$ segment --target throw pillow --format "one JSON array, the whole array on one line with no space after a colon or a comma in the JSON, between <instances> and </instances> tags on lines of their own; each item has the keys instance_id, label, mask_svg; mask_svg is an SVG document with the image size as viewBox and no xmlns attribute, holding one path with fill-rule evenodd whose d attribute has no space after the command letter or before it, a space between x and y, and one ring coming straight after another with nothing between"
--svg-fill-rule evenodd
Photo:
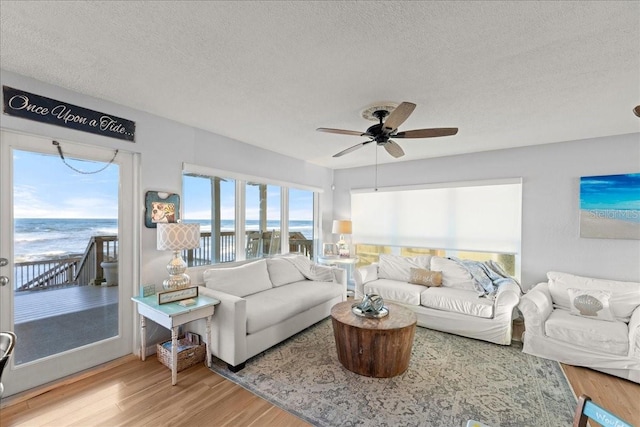
<instances>
[{"instance_id":1,"label":"throw pillow","mask_svg":"<svg viewBox=\"0 0 640 427\"><path fill-rule=\"evenodd\" d=\"M442 283L442 272L438 271L433 271L425 269L411 268L410 271L410 278L409 283L427 286L432 287L439 287Z\"/></svg>"},{"instance_id":2,"label":"throw pillow","mask_svg":"<svg viewBox=\"0 0 640 427\"><path fill-rule=\"evenodd\" d=\"M569 288L568 291L571 307L571 314L599 320L610 321L617 321L610 310L609 301L612 292L601 290L590 290L573 288Z\"/></svg>"},{"instance_id":3,"label":"throw pillow","mask_svg":"<svg viewBox=\"0 0 640 427\"><path fill-rule=\"evenodd\" d=\"M410 257L406 257L389 254L379 254L378 276L379 278L396 280L404 282L409 282L410 276L410 268L419 268L428 269L431 257L430 255Z\"/></svg>"},{"instance_id":4,"label":"throw pillow","mask_svg":"<svg viewBox=\"0 0 640 427\"><path fill-rule=\"evenodd\" d=\"M269 258L266 260L269 276L274 287L276 287L295 282L305 280L304 276L293 263L283 257L277 257L275 258Z\"/></svg>"},{"instance_id":5,"label":"throw pillow","mask_svg":"<svg viewBox=\"0 0 640 427\"><path fill-rule=\"evenodd\" d=\"M269 275L265 258L257 261L253 261L239 266L229 267L221 267L208 269L202 274L207 288L218 290L235 296L242 297L273 288Z\"/></svg>"},{"instance_id":6,"label":"throw pillow","mask_svg":"<svg viewBox=\"0 0 640 427\"><path fill-rule=\"evenodd\" d=\"M476 291L475 282L468 270L454 260L434 256L431 260L430 270L435 271L442 271L442 286L467 290Z\"/></svg>"},{"instance_id":7,"label":"throw pillow","mask_svg":"<svg viewBox=\"0 0 640 427\"><path fill-rule=\"evenodd\" d=\"M628 322L633 312L640 304L640 282L627 282L604 279L585 277L561 272L551 271L547 273L549 289L554 306L569 310L571 309L569 300L568 289L572 288L590 290L602 290L611 292L611 296L609 302L611 311L617 319L624 322Z\"/></svg>"}]
</instances>

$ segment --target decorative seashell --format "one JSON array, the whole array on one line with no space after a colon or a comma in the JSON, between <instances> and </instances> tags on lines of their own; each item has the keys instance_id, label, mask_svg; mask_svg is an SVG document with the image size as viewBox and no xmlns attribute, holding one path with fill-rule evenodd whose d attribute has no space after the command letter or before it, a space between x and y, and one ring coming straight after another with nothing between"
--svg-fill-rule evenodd
<instances>
[{"instance_id":1,"label":"decorative seashell","mask_svg":"<svg viewBox=\"0 0 640 427\"><path fill-rule=\"evenodd\" d=\"M590 295L584 294L576 297L573 302L574 306L579 310L581 315L586 316L597 316L597 312L603 309L603 305L601 301L594 297Z\"/></svg>"}]
</instances>

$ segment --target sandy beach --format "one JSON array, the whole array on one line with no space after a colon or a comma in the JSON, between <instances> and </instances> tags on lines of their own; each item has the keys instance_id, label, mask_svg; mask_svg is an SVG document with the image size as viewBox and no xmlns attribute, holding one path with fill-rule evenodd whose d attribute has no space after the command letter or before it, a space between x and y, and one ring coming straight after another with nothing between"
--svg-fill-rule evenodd
<instances>
[{"instance_id":1,"label":"sandy beach","mask_svg":"<svg viewBox=\"0 0 640 427\"><path fill-rule=\"evenodd\" d=\"M640 240L640 222L635 222L606 218L598 217L591 212L586 210L580 210L580 237L595 238L635 239Z\"/></svg>"}]
</instances>

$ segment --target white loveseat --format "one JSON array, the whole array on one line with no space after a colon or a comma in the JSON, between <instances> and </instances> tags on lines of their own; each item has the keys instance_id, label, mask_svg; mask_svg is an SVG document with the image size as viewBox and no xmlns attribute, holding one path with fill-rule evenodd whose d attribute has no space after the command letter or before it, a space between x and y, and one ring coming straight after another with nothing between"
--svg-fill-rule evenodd
<instances>
[{"instance_id":1,"label":"white loveseat","mask_svg":"<svg viewBox=\"0 0 640 427\"><path fill-rule=\"evenodd\" d=\"M205 285L199 287L200 294L210 296L220 300L213 317L210 350L213 355L227 363L230 370L237 371L243 368L248 359L329 316L331 307L347 299L347 275L344 269L313 264L305 256L296 255L262 259L239 265L230 266L226 265L211 266L190 271L198 283L200 276ZM204 320L191 323L190 329L204 336L206 329Z\"/></svg>"},{"instance_id":2,"label":"white loveseat","mask_svg":"<svg viewBox=\"0 0 640 427\"><path fill-rule=\"evenodd\" d=\"M520 288L515 280L505 279L493 295L479 296L478 284L470 272L459 263L451 259L433 256L404 257L387 254L380 254L378 262L357 269L354 275L356 286L356 299L360 299L365 294L379 294L384 300L400 304L414 311L417 316L417 324L420 326L503 345L510 345L512 337L512 322L514 309L518 305L521 293ZM440 281L441 285L429 281L436 277L436 282ZM491 264L493 268L500 270L495 264ZM424 283L417 284L409 281Z\"/></svg>"},{"instance_id":3,"label":"white loveseat","mask_svg":"<svg viewBox=\"0 0 640 427\"><path fill-rule=\"evenodd\" d=\"M561 272L548 272L548 282L539 283L522 297L519 307L524 316L525 326L523 352L572 365L587 367L636 382L640 384L640 283L608 280L583 277Z\"/></svg>"}]
</instances>

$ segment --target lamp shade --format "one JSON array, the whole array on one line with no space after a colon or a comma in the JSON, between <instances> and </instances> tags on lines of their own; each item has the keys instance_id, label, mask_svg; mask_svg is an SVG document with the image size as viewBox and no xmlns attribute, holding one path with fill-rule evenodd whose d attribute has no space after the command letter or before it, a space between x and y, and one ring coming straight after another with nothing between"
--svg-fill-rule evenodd
<instances>
[{"instance_id":1,"label":"lamp shade","mask_svg":"<svg viewBox=\"0 0 640 427\"><path fill-rule=\"evenodd\" d=\"M333 221L332 232L334 234L351 234L352 232L352 222L349 220L335 220Z\"/></svg>"},{"instance_id":2,"label":"lamp shade","mask_svg":"<svg viewBox=\"0 0 640 427\"><path fill-rule=\"evenodd\" d=\"M194 249L200 247L200 224L170 223L157 223L157 250L169 250L176 251L188 249Z\"/></svg>"}]
</instances>

